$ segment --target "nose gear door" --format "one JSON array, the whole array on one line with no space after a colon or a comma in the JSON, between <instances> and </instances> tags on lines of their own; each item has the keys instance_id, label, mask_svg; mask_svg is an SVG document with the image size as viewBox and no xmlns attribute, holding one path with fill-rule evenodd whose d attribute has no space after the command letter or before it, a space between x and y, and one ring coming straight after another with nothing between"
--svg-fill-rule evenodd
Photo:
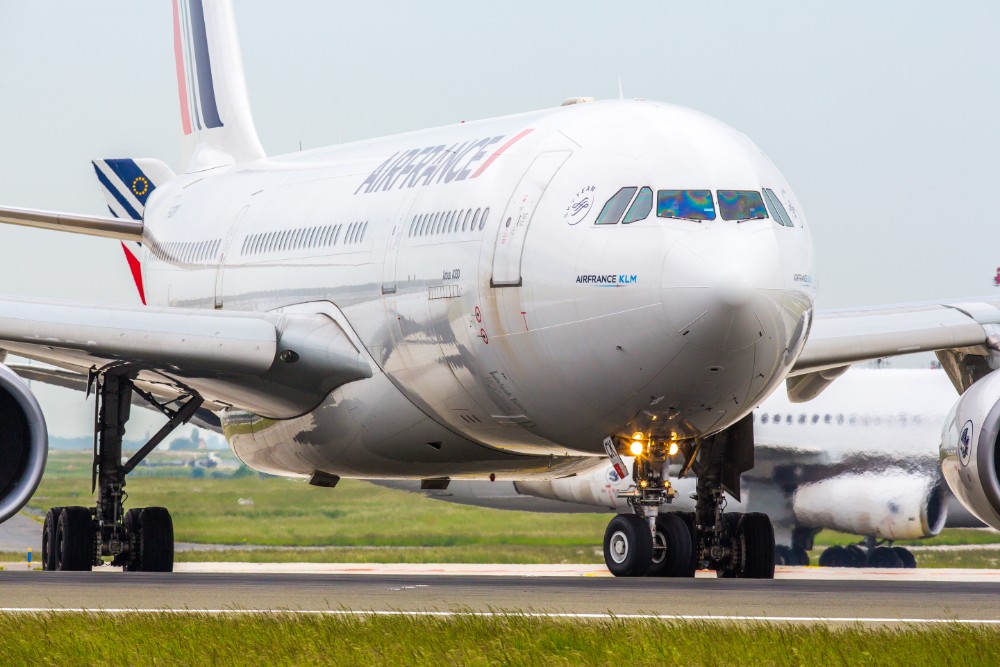
<instances>
[{"instance_id":1,"label":"nose gear door","mask_svg":"<svg viewBox=\"0 0 1000 667\"><path fill-rule=\"evenodd\" d=\"M521 263L525 239L536 208L547 186L558 170L573 151L553 151L540 154L524 174L513 193L503 213L498 231L494 252L491 283L491 287L521 286Z\"/></svg>"}]
</instances>

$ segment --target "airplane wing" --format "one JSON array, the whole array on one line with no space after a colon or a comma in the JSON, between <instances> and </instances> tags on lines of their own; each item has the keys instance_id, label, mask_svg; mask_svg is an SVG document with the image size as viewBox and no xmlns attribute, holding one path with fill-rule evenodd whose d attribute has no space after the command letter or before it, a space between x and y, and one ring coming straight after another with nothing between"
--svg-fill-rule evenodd
<instances>
[{"instance_id":1,"label":"airplane wing","mask_svg":"<svg viewBox=\"0 0 1000 667\"><path fill-rule=\"evenodd\" d=\"M815 316L808 339L786 382L790 399L795 402L810 401L852 364L882 357L921 352L935 352L959 393L992 370L987 361L990 356L1000 352L1000 299L987 298L975 300L876 307L820 312Z\"/></svg>"},{"instance_id":2,"label":"airplane wing","mask_svg":"<svg viewBox=\"0 0 1000 667\"><path fill-rule=\"evenodd\" d=\"M373 372L359 342L344 319L316 312L237 313L197 309L114 306L0 297L0 349L84 375L113 366L126 366L139 388L172 401L181 396L198 395L212 408L233 407L271 418L289 418L312 410L332 389L354 380L370 377Z\"/></svg>"}]
</instances>

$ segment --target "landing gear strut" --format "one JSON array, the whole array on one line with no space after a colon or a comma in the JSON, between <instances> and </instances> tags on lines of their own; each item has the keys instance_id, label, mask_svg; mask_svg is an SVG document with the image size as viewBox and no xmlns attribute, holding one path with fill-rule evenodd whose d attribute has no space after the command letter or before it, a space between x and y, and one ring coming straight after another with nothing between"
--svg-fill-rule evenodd
<instances>
[{"instance_id":1,"label":"landing gear strut","mask_svg":"<svg viewBox=\"0 0 1000 667\"><path fill-rule=\"evenodd\" d=\"M199 397L188 397L175 411L134 386L127 366L118 366L91 373L91 385L96 386L95 447L92 487L97 493L96 505L92 507L54 507L47 512L43 528L43 570L82 571L103 563L103 557L112 557L112 565L121 566L127 571L170 572L173 566L173 528L169 512L163 508L154 507L124 511L126 475L175 429L190 420L204 401ZM137 452L123 464L122 443L134 393L168 417L167 423Z\"/></svg>"},{"instance_id":2,"label":"landing gear strut","mask_svg":"<svg viewBox=\"0 0 1000 667\"><path fill-rule=\"evenodd\" d=\"M606 565L615 576L659 576L692 577L696 569L715 569L719 577L773 578L775 554L774 534L770 519L763 513L726 513L724 492L740 498L740 475L753 466L752 420L749 416L728 429L707 439L682 446L686 461L684 471L691 470L697 474L696 512L692 513L663 513L660 508L671 501L675 493L666 477L669 443L651 441L639 445L632 474L636 487L626 496L633 512L616 516L609 524L603 541ZM622 466L617 450L610 438L605 441L605 447L617 470Z\"/></svg>"}]
</instances>

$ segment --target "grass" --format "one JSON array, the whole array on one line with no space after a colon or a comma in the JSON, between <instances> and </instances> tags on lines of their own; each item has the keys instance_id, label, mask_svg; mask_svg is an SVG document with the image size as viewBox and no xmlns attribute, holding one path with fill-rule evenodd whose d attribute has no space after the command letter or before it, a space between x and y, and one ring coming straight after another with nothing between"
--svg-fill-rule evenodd
<instances>
[{"instance_id":1,"label":"grass","mask_svg":"<svg viewBox=\"0 0 1000 667\"><path fill-rule=\"evenodd\" d=\"M1000 628L957 624L924 628L908 627L893 629L853 626L833 628L814 625L687 623L627 620L563 621L512 615L493 617L339 617L294 615L207 616L183 614L69 615L0 616L0 659L5 664L116 664L225 665L322 664L602 665L613 664L646 665L885 665L950 664L967 666L1000 664Z\"/></svg>"}]
</instances>

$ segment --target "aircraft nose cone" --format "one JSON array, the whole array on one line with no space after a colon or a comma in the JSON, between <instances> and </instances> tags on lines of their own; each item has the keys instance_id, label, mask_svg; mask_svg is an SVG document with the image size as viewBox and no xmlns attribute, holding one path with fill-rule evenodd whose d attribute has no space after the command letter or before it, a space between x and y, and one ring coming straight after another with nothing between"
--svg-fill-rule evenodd
<instances>
[{"instance_id":1,"label":"aircraft nose cone","mask_svg":"<svg viewBox=\"0 0 1000 667\"><path fill-rule=\"evenodd\" d=\"M769 323L780 317L781 285L781 257L778 246L769 230L755 231L727 228L698 230L678 240L665 258L661 278L663 302L668 319L677 331L695 345L721 351L734 351L754 344L770 330Z\"/></svg>"}]
</instances>

